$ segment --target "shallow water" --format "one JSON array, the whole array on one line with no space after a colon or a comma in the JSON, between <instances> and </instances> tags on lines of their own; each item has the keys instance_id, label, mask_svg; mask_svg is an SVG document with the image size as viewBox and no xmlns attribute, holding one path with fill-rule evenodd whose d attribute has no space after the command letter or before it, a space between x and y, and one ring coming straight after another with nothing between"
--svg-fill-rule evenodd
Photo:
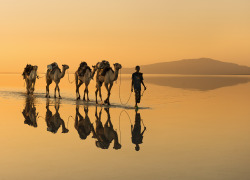
<instances>
[{"instance_id":1,"label":"shallow water","mask_svg":"<svg viewBox=\"0 0 250 180\"><path fill-rule=\"evenodd\" d=\"M144 79L148 89L144 93L137 116L133 107L134 95L127 105L121 105L119 98L119 82L114 84L111 97L112 106L95 106L94 99L95 82L91 80L90 89L90 96L91 102L75 101L75 85L69 83L67 74L60 84L62 99L45 98L45 78L37 80L35 94L31 96L25 96L24 83L20 75L10 74L0 74L0 111L1 115L0 128L1 133L0 140L1 144L0 179L126 179L139 179L204 180L233 180L237 179L246 180L250 178L250 110L250 76L209 76L145 75ZM82 117L90 120L90 124L85 121L87 127L93 126L96 130L96 120L95 111L98 117L101 113L101 121L104 125L108 119L108 108L113 128L117 133L121 149L114 149L114 140L103 149L96 145L97 139L92 137L92 133L81 137L75 127L75 117L78 112ZM135 125L136 116L142 132L146 126L139 152L135 150L136 145L132 143L131 125ZM122 74L121 95L122 102L126 102L130 94L130 77ZM54 83L49 90L53 98ZM105 99L106 91L103 87L102 92ZM74 76L70 75L69 80L73 81ZM54 119L49 119L52 115Z\"/></svg>"}]
</instances>

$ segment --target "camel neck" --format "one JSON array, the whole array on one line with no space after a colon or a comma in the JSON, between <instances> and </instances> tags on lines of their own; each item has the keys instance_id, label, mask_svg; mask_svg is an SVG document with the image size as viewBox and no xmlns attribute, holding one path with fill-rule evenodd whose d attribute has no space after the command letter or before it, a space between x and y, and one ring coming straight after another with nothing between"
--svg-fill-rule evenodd
<instances>
[{"instance_id":1,"label":"camel neck","mask_svg":"<svg viewBox=\"0 0 250 180\"><path fill-rule=\"evenodd\" d=\"M67 69L63 68L61 73L60 74L60 78L63 78L65 75L66 70Z\"/></svg>"},{"instance_id":2,"label":"camel neck","mask_svg":"<svg viewBox=\"0 0 250 180\"><path fill-rule=\"evenodd\" d=\"M113 81L116 81L118 78L119 70L117 69L115 69Z\"/></svg>"}]
</instances>

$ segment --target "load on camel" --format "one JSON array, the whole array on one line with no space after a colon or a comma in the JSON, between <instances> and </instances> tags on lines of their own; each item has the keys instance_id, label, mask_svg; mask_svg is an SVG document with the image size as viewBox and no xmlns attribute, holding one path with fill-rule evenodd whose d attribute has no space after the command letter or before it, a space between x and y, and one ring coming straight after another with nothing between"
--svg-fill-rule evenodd
<instances>
[{"instance_id":1,"label":"load on camel","mask_svg":"<svg viewBox=\"0 0 250 180\"><path fill-rule=\"evenodd\" d=\"M60 98L61 98L59 85L60 81L65 75L66 70L70 68L69 67L68 65L62 65L62 70L58 67L57 62L56 64L55 62L47 66L46 79L46 97L50 98L49 91L49 87L52 82L53 81L54 81L56 85L55 87L54 94L54 98L56 98L56 90L58 91L59 97Z\"/></svg>"},{"instance_id":2,"label":"load on camel","mask_svg":"<svg viewBox=\"0 0 250 180\"><path fill-rule=\"evenodd\" d=\"M33 93L35 89L35 85L37 76L37 71L38 67L36 66L30 65L32 64L27 64L22 74L24 81L25 79L26 85L26 90L28 95Z\"/></svg>"},{"instance_id":3,"label":"load on camel","mask_svg":"<svg viewBox=\"0 0 250 180\"><path fill-rule=\"evenodd\" d=\"M98 68L96 78L96 89L95 94L96 100L96 104L98 104L97 98L97 94L99 90L99 96L102 102L102 98L101 89L103 82L107 91L107 97L104 103L110 105L110 100L111 91L113 84L113 82L117 80L118 78L119 71L122 67L121 64L117 63L113 64L114 66L114 70L111 68L109 62L105 60L96 64L97 68Z\"/></svg>"},{"instance_id":4,"label":"load on camel","mask_svg":"<svg viewBox=\"0 0 250 180\"><path fill-rule=\"evenodd\" d=\"M87 94L87 101L89 101L89 99L88 92L89 92L88 88L89 84L95 73L97 69L96 70L96 66L92 66L93 68L93 72L91 69L87 64L86 62L81 62L78 69L75 73L75 77L76 91L76 96L77 100L80 99L80 95L79 90L80 87L84 82L85 86L85 87L83 99L85 102L85 94Z\"/></svg>"}]
</instances>

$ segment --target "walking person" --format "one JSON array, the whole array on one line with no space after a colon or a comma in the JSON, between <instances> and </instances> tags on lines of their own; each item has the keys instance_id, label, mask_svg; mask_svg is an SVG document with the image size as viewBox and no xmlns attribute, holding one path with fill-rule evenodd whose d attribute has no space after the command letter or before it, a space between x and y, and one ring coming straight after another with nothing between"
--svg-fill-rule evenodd
<instances>
[{"instance_id":1,"label":"walking person","mask_svg":"<svg viewBox=\"0 0 250 180\"><path fill-rule=\"evenodd\" d=\"M140 66L136 66L135 69L137 71L132 74L132 82L131 89L132 93L134 89L135 94L135 108L138 109L138 108L137 104L140 103L141 97L141 83L144 87L144 90L146 90L146 87L143 81L144 80L143 77L143 73L140 72Z\"/></svg>"},{"instance_id":2,"label":"walking person","mask_svg":"<svg viewBox=\"0 0 250 180\"><path fill-rule=\"evenodd\" d=\"M132 143L136 145L135 148L136 151L139 151L140 150L140 146L139 145L143 143L143 135L146 129L145 125L144 128L142 132L141 131L141 124L142 120L140 114L140 112L139 114L137 110L136 112L135 119L135 123L134 125L135 126L131 125Z\"/></svg>"}]
</instances>

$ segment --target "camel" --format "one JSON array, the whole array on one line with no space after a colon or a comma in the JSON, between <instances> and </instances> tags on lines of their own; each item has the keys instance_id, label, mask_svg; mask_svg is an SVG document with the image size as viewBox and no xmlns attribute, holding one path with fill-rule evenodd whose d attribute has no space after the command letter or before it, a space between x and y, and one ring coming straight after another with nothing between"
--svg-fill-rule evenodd
<instances>
[{"instance_id":1,"label":"camel","mask_svg":"<svg viewBox=\"0 0 250 180\"><path fill-rule=\"evenodd\" d=\"M89 94L88 86L91 80L91 78L92 80L97 69L97 66L91 66L93 67L93 71L92 72L87 68L85 73L84 76L80 76L78 71L75 72L75 76L76 92L76 96L78 101L80 99L80 95L79 90L80 86L84 83L85 84L85 88L84 92L83 101L85 101L86 100L85 98L85 94L87 94L87 100L87 101L91 101L89 99L88 92Z\"/></svg>"},{"instance_id":2,"label":"camel","mask_svg":"<svg viewBox=\"0 0 250 180\"><path fill-rule=\"evenodd\" d=\"M55 107L56 113L53 115L49 108L49 101L47 98L46 107L46 116L45 118L47 126L47 131L49 131L55 134L55 132L56 134L61 125L62 127L62 133L67 133L70 131L66 128L64 120L60 117L59 110L60 106L60 102L55 102Z\"/></svg>"},{"instance_id":3,"label":"camel","mask_svg":"<svg viewBox=\"0 0 250 180\"><path fill-rule=\"evenodd\" d=\"M101 88L103 82L104 84L108 94L106 100L105 99L104 103L110 105L110 100L111 91L113 84L113 82L117 80L119 72L119 71L122 67L121 64L117 63L116 63L112 65L114 65L114 67L115 71L113 73L112 69L110 69L106 72L105 76L102 76L101 74L101 70L99 69L96 76L96 89L95 94L96 100L96 104L98 104L97 98L97 94L99 90L99 96L102 102L102 99Z\"/></svg>"},{"instance_id":4,"label":"camel","mask_svg":"<svg viewBox=\"0 0 250 180\"><path fill-rule=\"evenodd\" d=\"M26 89L28 96L29 94L33 94L33 93L35 89L35 85L37 76L37 72L38 66L32 66L32 69L29 74L28 74L24 72L23 74L26 84Z\"/></svg>"},{"instance_id":5,"label":"camel","mask_svg":"<svg viewBox=\"0 0 250 180\"><path fill-rule=\"evenodd\" d=\"M76 109L75 123L74 126L78 133L81 139L83 139L83 140L87 138L90 134L93 129L94 129L92 124L89 118L88 113L88 107L84 107L85 115L85 119L79 112L79 107L77 104Z\"/></svg>"},{"instance_id":6,"label":"camel","mask_svg":"<svg viewBox=\"0 0 250 180\"><path fill-rule=\"evenodd\" d=\"M38 113L36 113L36 108L34 104L34 100L33 97L27 96L26 99L25 107L22 113L25 119L24 124L27 124L34 127L37 127L37 119Z\"/></svg>"},{"instance_id":7,"label":"camel","mask_svg":"<svg viewBox=\"0 0 250 180\"><path fill-rule=\"evenodd\" d=\"M103 125L101 121L102 108L99 113L99 117L98 118L97 111L97 106L96 109L96 113L95 111L96 121L96 132L93 128L93 137L97 139L96 144L97 147L104 149L108 149L110 144L114 139L114 144L113 148L117 150L120 149L121 149L121 145L118 140L118 136L116 131L114 130L113 125L111 121L109 110L109 108L105 108L105 110L107 114L107 120L103 128Z\"/></svg>"},{"instance_id":8,"label":"camel","mask_svg":"<svg viewBox=\"0 0 250 180\"><path fill-rule=\"evenodd\" d=\"M52 70L47 70L46 77L46 84L47 82L46 89L46 96L44 97L50 98L49 91L49 86L52 82L53 81L54 81L56 85L55 87L54 94L54 98L56 98L56 90L58 90L59 98L61 99L60 91L59 86L60 81L65 75L66 70L70 68L69 67L68 65L62 65L62 71L58 68L60 67L55 67L55 69L51 71Z\"/></svg>"}]
</instances>

